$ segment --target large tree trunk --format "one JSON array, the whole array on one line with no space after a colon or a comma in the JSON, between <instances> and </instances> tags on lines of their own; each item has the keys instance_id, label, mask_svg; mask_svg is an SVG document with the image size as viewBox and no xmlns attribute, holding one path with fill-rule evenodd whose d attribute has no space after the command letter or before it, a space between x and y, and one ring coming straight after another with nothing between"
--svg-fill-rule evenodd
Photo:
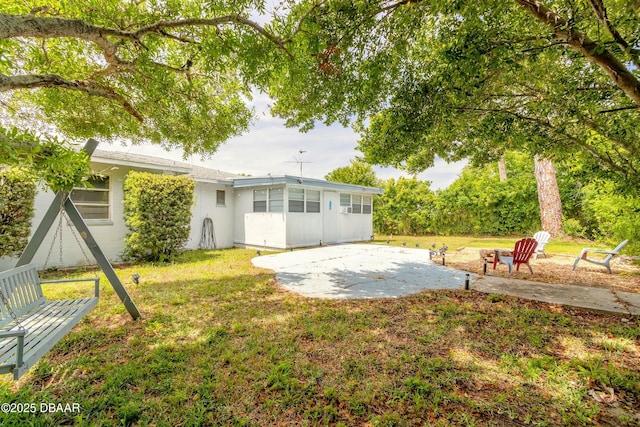
<instances>
[{"instance_id":1,"label":"large tree trunk","mask_svg":"<svg viewBox=\"0 0 640 427\"><path fill-rule=\"evenodd\" d=\"M562 232L562 205L557 181L555 168L552 161L536 155L534 158L535 170L535 175L537 183L539 205L540 209L542 229L548 232L553 236L555 236Z\"/></svg>"},{"instance_id":2,"label":"large tree trunk","mask_svg":"<svg viewBox=\"0 0 640 427\"><path fill-rule=\"evenodd\" d=\"M500 182L504 182L507 181L507 173L506 162L503 154L498 161L499 178Z\"/></svg>"}]
</instances>

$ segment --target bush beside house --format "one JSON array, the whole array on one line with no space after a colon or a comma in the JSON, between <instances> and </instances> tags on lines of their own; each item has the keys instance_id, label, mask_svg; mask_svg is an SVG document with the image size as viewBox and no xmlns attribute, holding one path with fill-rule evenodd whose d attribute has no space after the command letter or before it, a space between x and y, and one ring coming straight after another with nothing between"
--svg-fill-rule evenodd
<instances>
[{"instance_id":1,"label":"bush beside house","mask_svg":"<svg viewBox=\"0 0 640 427\"><path fill-rule=\"evenodd\" d=\"M0 171L0 256L10 256L19 255L27 245L31 227L31 222L34 212L34 203L36 188L34 181L23 170L7 168Z\"/></svg>"},{"instance_id":2,"label":"bush beside house","mask_svg":"<svg viewBox=\"0 0 640 427\"><path fill-rule=\"evenodd\" d=\"M144 261L165 261L183 248L189 238L192 203L193 205L195 183L191 178L184 176L170 176L139 172L130 172L124 182L124 206L125 222L130 231L125 238L125 246L123 258Z\"/></svg>"}]
</instances>

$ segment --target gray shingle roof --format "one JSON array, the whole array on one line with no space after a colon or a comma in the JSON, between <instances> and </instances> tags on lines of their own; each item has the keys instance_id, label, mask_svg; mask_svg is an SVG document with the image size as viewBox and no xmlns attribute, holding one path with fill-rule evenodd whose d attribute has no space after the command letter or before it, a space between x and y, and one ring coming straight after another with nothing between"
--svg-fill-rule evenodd
<instances>
[{"instance_id":1,"label":"gray shingle roof","mask_svg":"<svg viewBox=\"0 0 640 427\"><path fill-rule=\"evenodd\" d=\"M236 174L200 166L196 166L183 162L177 161L151 156L137 154L100 150L97 149L92 156L92 161L107 163L125 163L153 169L167 170L187 174L195 180L206 181L227 181L231 184L233 178L239 176Z\"/></svg>"}]
</instances>

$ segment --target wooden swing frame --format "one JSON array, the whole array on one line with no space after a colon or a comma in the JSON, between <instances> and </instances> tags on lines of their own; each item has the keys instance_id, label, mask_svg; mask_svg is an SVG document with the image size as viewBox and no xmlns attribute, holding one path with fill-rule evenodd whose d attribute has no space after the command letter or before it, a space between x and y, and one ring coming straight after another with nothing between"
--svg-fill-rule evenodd
<instances>
[{"instance_id":1,"label":"wooden swing frame","mask_svg":"<svg viewBox=\"0 0 640 427\"><path fill-rule=\"evenodd\" d=\"M0 373L13 373L16 380L32 366L48 351L56 344L92 309L97 305L99 296L99 278L46 281L40 281L35 264L30 264L58 215L65 213L84 241L129 313L135 321L142 316L110 264L66 191L58 191L50 206L17 263L15 268L0 273L0 350ZM43 294L41 284L46 283L81 282L93 281L95 285L94 296L90 298L56 301L47 301ZM83 149L90 157L99 143L95 140L89 139Z\"/></svg>"}]
</instances>

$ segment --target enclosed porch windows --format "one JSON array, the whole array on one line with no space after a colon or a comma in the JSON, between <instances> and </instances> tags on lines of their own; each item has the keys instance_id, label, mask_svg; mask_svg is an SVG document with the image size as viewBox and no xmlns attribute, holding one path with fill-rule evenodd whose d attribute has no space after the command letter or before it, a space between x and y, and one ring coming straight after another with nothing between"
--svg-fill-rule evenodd
<instances>
[{"instance_id":1,"label":"enclosed porch windows","mask_svg":"<svg viewBox=\"0 0 640 427\"><path fill-rule=\"evenodd\" d=\"M289 188L288 193L288 208L289 212L305 213L303 212L312 213L320 213L320 191L296 188Z\"/></svg>"}]
</instances>

